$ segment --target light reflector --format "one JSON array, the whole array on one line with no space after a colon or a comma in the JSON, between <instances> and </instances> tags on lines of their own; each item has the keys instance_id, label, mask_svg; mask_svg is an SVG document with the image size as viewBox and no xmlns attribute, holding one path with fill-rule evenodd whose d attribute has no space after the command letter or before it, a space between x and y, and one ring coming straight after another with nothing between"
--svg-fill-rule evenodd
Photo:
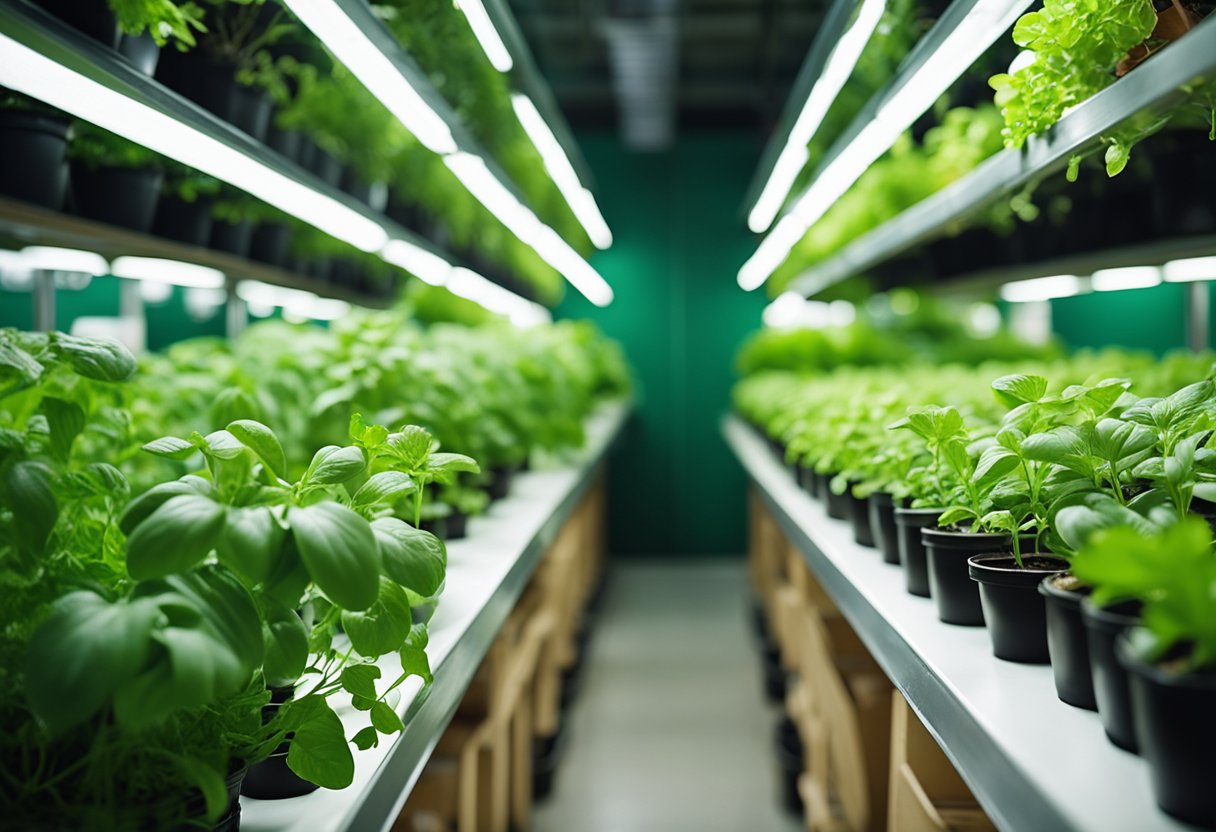
<instances>
[{"instance_id":1,"label":"light reflector","mask_svg":"<svg viewBox=\"0 0 1216 832\"><path fill-rule=\"evenodd\" d=\"M1156 266L1135 266L1100 270L1093 273L1091 280L1093 289L1100 292L1115 291L1151 287L1160 284L1162 270Z\"/></svg>"},{"instance_id":2,"label":"light reflector","mask_svg":"<svg viewBox=\"0 0 1216 832\"><path fill-rule=\"evenodd\" d=\"M92 276L105 275L109 269L109 264L100 254L75 249L46 246L31 246L23 249L20 254L20 262L27 269L34 270L72 272Z\"/></svg>"},{"instance_id":3,"label":"light reflector","mask_svg":"<svg viewBox=\"0 0 1216 832\"><path fill-rule=\"evenodd\" d=\"M1085 283L1080 277L1073 275L1054 275L1006 283L1000 288L1000 297L1007 302L1024 303L1067 297L1079 294L1086 288Z\"/></svg>"},{"instance_id":4,"label":"light reflector","mask_svg":"<svg viewBox=\"0 0 1216 832\"><path fill-rule=\"evenodd\" d=\"M1211 280L1216 280L1216 256L1183 259L1167 262L1163 268L1164 279L1168 282L1187 282Z\"/></svg>"},{"instance_id":5,"label":"light reflector","mask_svg":"<svg viewBox=\"0 0 1216 832\"><path fill-rule=\"evenodd\" d=\"M187 262L157 258L129 256L115 258L110 270L114 276L141 281L156 282L190 288L205 289L222 289L225 282L224 274L219 270Z\"/></svg>"}]
</instances>

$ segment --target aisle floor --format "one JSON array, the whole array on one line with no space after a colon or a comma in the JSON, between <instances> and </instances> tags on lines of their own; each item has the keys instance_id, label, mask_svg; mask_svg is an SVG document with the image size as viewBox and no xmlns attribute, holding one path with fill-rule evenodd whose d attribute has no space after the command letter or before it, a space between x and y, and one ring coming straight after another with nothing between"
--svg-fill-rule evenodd
<instances>
[{"instance_id":1,"label":"aisle floor","mask_svg":"<svg viewBox=\"0 0 1216 832\"><path fill-rule=\"evenodd\" d=\"M797 832L802 822L780 808L773 740L777 710L764 701L756 646L748 627L746 578L742 561L678 561L614 564L601 616L589 649L581 693L568 714L567 739L553 794L536 808L535 832Z\"/></svg>"}]
</instances>

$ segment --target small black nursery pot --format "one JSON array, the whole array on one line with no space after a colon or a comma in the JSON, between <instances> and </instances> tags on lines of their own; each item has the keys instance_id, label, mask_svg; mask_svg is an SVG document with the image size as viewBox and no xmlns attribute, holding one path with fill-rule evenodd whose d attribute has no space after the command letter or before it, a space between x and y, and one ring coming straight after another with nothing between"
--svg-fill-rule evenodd
<instances>
[{"instance_id":1,"label":"small black nursery pot","mask_svg":"<svg viewBox=\"0 0 1216 832\"><path fill-rule=\"evenodd\" d=\"M942 510L924 508L918 509L898 507L894 511L900 560L905 570L906 588L910 594L922 597L931 597L931 589L928 577L927 554L922 537L922 531L927 528L936 528Z\"/></svg>"},{"instance_id":2,"label":"small black nursery pot","mask_svg":"<svg viewBox=\"0 0 1216 832\"><path fill-rule=\"evenodd\" d=\"M969 577L978 584L983 615L987 624L995 656L1004 660L1023 663L1048 663L1049 655L1046 627L1046 611L1044 597L1038 593L1038 587L1046 577L1066 571L1069 565L1064 559L1038 554L1023 555L1021 567L1013 556L1001 554L974 555L968 559Z\"/></svg>"},{"instance_id":3,"label":"small black nursery pot","mask_svg":"<svg viewBox=\"0 0 1216 832\"><path fill-rule=\"evenodd\" d=\"M875 492L868 497L867 506L870 527L875 545L882 552L884 561L893 564L900 564L898 540L898 532L895 520L895 502L893 496L884 492Z\"/></svg>"},{"instance_id":4,"label":"small black nursery pot","mask_svg":"<svg viewBox=\"0 0 1216 832\"><path fill-rule=\"evenodd\" d=\"M850 482L846 490L846 495L849 500L849 517L852 526L854 539L859 545L873 548L876 544L870 522L868 503L867 498L860 498L853 494L854 483Z\"/></svg>"},{"instance_id":5,"label":"small black nursery pot","mask_svg":"<svg viewBox=\"0 0 1216 832\"><path fill-rule=\"evenodd\" d=\"M829 517L842 520L851 519L851 505L852 499L847 490L838 494L831 488L831 482L836 474L825 474L825 490L826 510Z\"/></svg>"},{"instance_id":6,"label":"small black nursery pot","mask_svg":"<svg viewBox=\"0 0 1216 832\"><path fill-rule=\"evenodd\" d=\"M1046 578L1039 584L1038 591L1044 598L1045 605L1048 647L1058 699L1072 705L1091 710L1096 710L1089 656L1088 639L1081 611L1082 600L1089 594L1089 589L1082 586L1070 588L1075 579L1065 575L1053 575Z\"/></svg>"},{"instance_id":7,"label":"small black nursery pot","mask_svg":"<svg viewBox=\"0 0 1216 832\"><path fill-rule=\"evenodd\" d=\"M1129 672L1132 705L1141 751L1148 762L1154 793L1159 806L1166 812L1182 820L1209 828L1216 828L1216 802L1213 798L1212 784L1216 782L1216 756L1211 752L1216 743L1216 714L1212 708L1216 698L1216 671L1177 671L1170 666L1185 657L1185 649L1169 654L1160 662L1147 662L1135 650L1130 631L1116 638L1116 653L1121 666Z\"/></svg>"},{"instance_id":8,"label":"small black nursery pot","mask_svg":"<svg viewBox=\"0 0 1216 832\"><path fill-rule=\"evenodd\" d=\"M1099 607L1088 598L1082 601L1082 617L1087 630L1089 654L1095 698L1103 726L1108 737L1116 746L1135 753L1139 752L1134 713L1132 709L1129 674L1115 656L1115 641L1129 628L1139 623L1142 604L1136 600L1119 602L1106 607Z\"/></svg>"},{"instance_id":9,"label":"small black nursery pot","mask_svg":"<svg viewBox=\"0 0 1216 832\"><path fill-rule=\"evenodd\" d=\"M57 114L18 109L2 109L0 113L0 194L56 211L62 208L68 184L68 166L66 158L71 120Z\"/></svg>"},{"instance_id":10,"label":"small black nursery pot","mask_svg":"<svg viewBox=\"0 0 1216 832\"><path fill-rule=\"evenodd\" d=\"M968 559L974 555L1000 552L1008 549L1008 536L1001 534L974 534L926 527L921 532L927 555L930 591L937 608L939 620L948 623L966 626L983 626L985 622L977 584L971 580L968 569Z\"/></svg>"},{"instance_id":11,"label":"small black nursery pot","mask_svg":"<svg viewBox=\"0 0 1216 832\"><path fill-rule=\"evenodd\" d=\"M152 230L156 236L194 246L203 247L209 242L212 226L212 210L213 200L208 197L199 197L192 202L187 201L175 195L166 194L161 197L157 207Z\"/></svg>"},{"instance_id":12,"label":"small black nursery pot","mask_svg":"<svg viewBox=\"0 0 1216 832\"><path fill-rule=\"evenodd\" d=\"M71 168L72 195L75 211L79 216L142 233L148 233L152 228L156 209L160 196L163 174L159 169L150 167L135 168L103 167L91 169L81 163L74 163Z\"/></svg>"}]
</instances>

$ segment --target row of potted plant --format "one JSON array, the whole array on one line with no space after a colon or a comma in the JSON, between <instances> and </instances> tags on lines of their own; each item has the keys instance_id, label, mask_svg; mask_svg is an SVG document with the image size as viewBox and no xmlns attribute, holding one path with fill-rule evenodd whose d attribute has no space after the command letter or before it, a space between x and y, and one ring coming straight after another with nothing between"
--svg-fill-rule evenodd
<instances>
[{"instance_id":1,"label":"row of potted plant","mask_svg":"<svg viewBox=\"0 0 1216 832\"><path fill-rule=\"evenodd\" d=\"M115 342L0 330L0 577L5 587L0 623L0 794L7 822L21 828L237 829L238 793L272 799L351 784L355 749L366 749L403 729L397 708L400 686L411 675L429 681L426 626L445 585L446 547L426 526L440 497L452 511L455 492L506 492L490 465L580 443L581 420L602 396L618 393L625 378L612 350L591 330L570 326L519 334L499 326L419 328L402 313L367 318L332 331L272 324L252 327L240 344L183 343L166 356L137 361ZM480 461L456 452L461 436L491 453ZM395 653L402 672L383 678L379 658ZM338 713L359 712L359 730L349 737ZM491 406L483 423L462 408L465 402ZM509 416L524 409L544 414L552 423ZM553 359L544 352L560 344L565 354Z\"/></svg>"},{"instance_id":2,"label":"row of potted plant","mask_svg":"<svg viewBox=\"0 0 1216 832\"><path fill-rule=\"evenodd\" d=\"M881 548L885 561L903 566L908 592L932 598L939 618L950 625L987 625L996 657L1017 662L1052 663L1060 699L1085 708L1097 706L1108 734L1121 747L1146 749L1161 806L1174 815L1208 824L1216 820L1216 809L1199 784L1213 773L1210 765L1195 765L1184 778L1176 770L1216 736L1178 738L1201 728L1197 721L1180 728L1132 700L1175 701L1184 713L1188 696L1211 697L1215 677L1204 639L1215 615L1210 570L1191 568L1197 561L1213 560L1208 497L1216 497L1216 456L1207 446L1216 412L1216 388L1208 377L1213 356L1175 356L1158 363L1149 357L1110 351L1036 365L1007 366L902 368L896 370L845 370L819 377L777 372L754 375L736 387L739 411L767 432L809 492L825 501L828 515L851 521L857 542ZM1186 612L1142 614L1147 602L1189 605ZM1138 535L1138 548L1162 553L1162 560L1137 559L1135 547L1112 544ZM1124 631L1139 624L1156 637L1130 635L1127 647L1115 647ZM1189 548L1166 546L1164 540L1197 538ZM1168 600L1183 585L1189 594Z\"/></svg>"}]
</instances>

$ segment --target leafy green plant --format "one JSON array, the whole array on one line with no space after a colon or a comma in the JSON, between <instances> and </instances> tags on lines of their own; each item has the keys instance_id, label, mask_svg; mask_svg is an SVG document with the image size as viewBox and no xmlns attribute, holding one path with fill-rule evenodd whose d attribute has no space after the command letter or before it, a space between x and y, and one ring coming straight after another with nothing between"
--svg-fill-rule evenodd
<instances>
[{"instance_id":1,"label":"leafy green plant","mask_svg":"<svg viewBox=\"0 0 1216 832\"><path fill-rule=\"evenodd\" d=\"M140 35L146 31L161 48L171 42L182 52L196 45L196 33L205 33L207 29L204 23L204 9L194 2L175 2L171 0L107 0L109 7L114 13L123 32L132 35Z\"/></svg>"}]
</instances>

